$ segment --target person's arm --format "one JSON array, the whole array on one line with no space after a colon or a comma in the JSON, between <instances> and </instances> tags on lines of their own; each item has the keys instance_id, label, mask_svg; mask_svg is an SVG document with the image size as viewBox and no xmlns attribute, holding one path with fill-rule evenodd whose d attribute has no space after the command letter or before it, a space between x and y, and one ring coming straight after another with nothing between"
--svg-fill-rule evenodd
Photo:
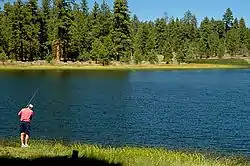
<instances>
[{"instance_id":1,"label":"person's arm","mask_svg":"<svg viewBox=\"0 0 250 166\"><path fill-rule=\"evenodd\" d=\"M22 111L23 110L19 111L18 116L21 116L22 112Z\"/></svg>"},{"instance_id":2,"label":"person's arm","mask_svg":"<svg viewBox=\"0 0 250 166\"><path fill-rule=\"evenodd\" d=\"M32 110L32 113L30 117L30 119L31 121L34 115L34 112Z\"/></svg>"}]
</instances>

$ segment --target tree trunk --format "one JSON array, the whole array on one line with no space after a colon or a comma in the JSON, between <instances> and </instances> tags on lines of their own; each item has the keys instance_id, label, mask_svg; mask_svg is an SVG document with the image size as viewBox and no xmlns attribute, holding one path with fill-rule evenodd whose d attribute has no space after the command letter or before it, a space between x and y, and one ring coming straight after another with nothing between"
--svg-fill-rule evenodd
<instances>
[{"instance_id":1,"label":"tree trunk","mask_svg":"<svg viewBox=\"0 0 250 166\"><path fill-rule=\"evenodd\" d=\"M61 49L60 42L61 41L57 40L54 42L54 46L53 49L54 47L53 55L54 53L54 58L57 63L60 62L61 54Z\"/></svg>"}]
</instances>

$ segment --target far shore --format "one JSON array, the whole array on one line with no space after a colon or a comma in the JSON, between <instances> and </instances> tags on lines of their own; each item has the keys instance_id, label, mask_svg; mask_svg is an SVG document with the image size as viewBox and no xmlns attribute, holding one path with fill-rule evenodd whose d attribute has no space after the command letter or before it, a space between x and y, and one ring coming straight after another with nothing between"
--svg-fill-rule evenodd
<instances>
[{"instance_id":1,"label":"far shore","mask_svg":"<svg viewBox=\"0 0 250 166\"><path fill-rule=\"evenodd\" d=\"M69 63L62 64L64 63L56 64L43 64L25 63L21 64L17 63L18 64L1 64L0 66L0 70L179 70L200 69L243 69L250 68L250 65L233 65L213 64L137 64L139 65L131 64L132 65L127 64L123 64L109 65L105 66L93 64L67 64Z\"/></svg>"}]
</instances>

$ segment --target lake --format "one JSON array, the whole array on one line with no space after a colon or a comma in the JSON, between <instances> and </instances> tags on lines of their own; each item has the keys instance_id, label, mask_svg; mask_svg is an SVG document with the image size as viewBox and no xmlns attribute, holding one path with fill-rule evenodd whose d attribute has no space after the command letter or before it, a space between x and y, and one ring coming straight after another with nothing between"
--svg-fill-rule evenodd
<instances>
[{"instance_id":1,"label":"lake","mask_svg":"<svg viewBox=\"0 0 250 166\"><path fill-rule=\"evenodd\" d=\"M194 150L211 151L226 154L241 154L250 157L250 70L202 70L180 71L0 71L0 78L0 134L0 138L19 137L19 120L17 114L20 109L28 103L35 91L39 88L32 102L34 106L35 116L32 122L32 138L49 139L60 139L72 142L77 142L107 146L130 146L163 147L176 150Z\"/></svg>"}]
</instances>

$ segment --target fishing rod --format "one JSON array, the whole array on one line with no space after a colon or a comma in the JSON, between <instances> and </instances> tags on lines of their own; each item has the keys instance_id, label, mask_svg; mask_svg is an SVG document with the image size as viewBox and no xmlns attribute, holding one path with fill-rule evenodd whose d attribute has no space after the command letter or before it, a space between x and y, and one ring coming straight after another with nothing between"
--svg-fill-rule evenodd
<instances>
[{"instance_id":1,"label":"fishing rod","mask_svg":"<svg viewBox=\"0 0 250 166\"><path fill-rule=\"evenodd\" d=\"M37 89L29 101L27 105L28 106L31 102L35 96L37 92L39 89L38 87Z\"/></svg>"}]
</instances>

